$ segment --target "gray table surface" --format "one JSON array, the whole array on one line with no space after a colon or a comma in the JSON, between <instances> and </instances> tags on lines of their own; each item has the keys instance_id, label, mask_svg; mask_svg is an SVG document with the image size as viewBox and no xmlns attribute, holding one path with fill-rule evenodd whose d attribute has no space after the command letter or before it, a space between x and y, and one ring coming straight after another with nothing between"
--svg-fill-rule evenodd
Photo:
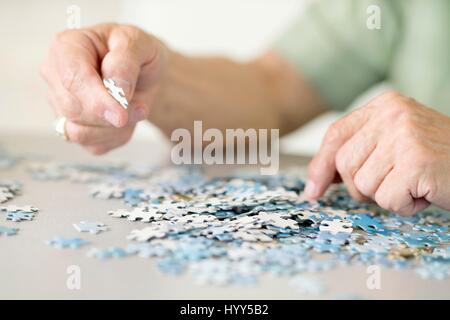
<instances>
[{"instance_id":1,"label":"gray table surface","mask_svg":"<svg viewBox=\"0 0 450 320\"><path fill-rule=\"evenodd\" d=\"M124 206L120 201L91 199L88 195L87 186L66 181L54 182L40 182L31 179L24 169L24 164L0 173L0 178L14 178L24 183L23 194L8 203L15 204L30 204L42 209L34 221L17 223L2 220L0 225L20 227L20 234L9 237L0 237L0 298L5 299L23 298L28 299L232 299L292 299L317 298L313 296L301 295L288 285L288 279L264 275L257 286L198 286L190 276L171 277L160 272L156 266L156 260L134 257L104 261L87 257L86 252L92 247L126 246L127 242L125 238L131 230L136 228L136 223L110 217L105 212ZM365 267L341 267L313 275L326 284L327 290L319 298L331 299L352 296L370 299L411 299L450 298L450 280L423 280L411 270L400 270L382 269L381 290L370 290L366 288L367 273ZM25 136L4 135L0 136L0 145L14 153L48 157L54 160L75 161L90 161L94 159L79 148L61 141L55 137ZM97 161L119 159L129 161L152 162L165 161L165 152L152 149L152 145L144 142L132 142L127 146ZM59 250L44 244L45 240L52 239L55 235L80 236L88 240L93 244L77 250ZM82 220L102 221L112 229L99 235L79 234L71 225ZM78 265L81 271L81 290L69 290L66 285L68 275L66 271L69 265ZM304 158L283 157L282 164L305 163Z\"/></svg>"}]
</instances>

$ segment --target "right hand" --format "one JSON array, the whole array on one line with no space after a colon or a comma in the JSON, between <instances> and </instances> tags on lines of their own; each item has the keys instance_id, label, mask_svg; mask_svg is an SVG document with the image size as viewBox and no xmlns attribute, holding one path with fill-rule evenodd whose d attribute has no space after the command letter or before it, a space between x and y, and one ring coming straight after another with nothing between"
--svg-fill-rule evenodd
<instances>
[{"instance_id":1,"label":"right hand","mask_svg":"<svg viewBox=\"0 0 450 320\"><path fill-rule=\"evenodd\" d=\"M137 122L147 119L151 105L155 100L159 91L159 80L166 67L168 56L168 49L156 38L133 26L113 24L103 24L89 28L63 31L55 37L48 56L41 69L41 73L49 87L49 101L57 116L67 117L66 131L70 141L80 144L93 154L103 154L128 142L131 137ZM102 79L112 78L118 86L123 88L130 107L126 111L107 91L103 84Z\"/></svg>"}]
</instances>

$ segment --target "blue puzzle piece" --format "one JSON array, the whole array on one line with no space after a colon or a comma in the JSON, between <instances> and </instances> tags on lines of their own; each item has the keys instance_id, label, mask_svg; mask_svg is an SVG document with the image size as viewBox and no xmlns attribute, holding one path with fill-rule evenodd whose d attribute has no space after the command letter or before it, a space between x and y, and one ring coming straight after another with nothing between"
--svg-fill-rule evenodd
<instances>
[{"instance_id":1,"label":"blue puzzle piece","mask_svg":"<svg viewBox=\"0 0 450 320\"><path fill-rule=\"evenodd\" d=\"M449 264L437 263L428 263L416 269L416 273L418 273L422 278L427 279L433 279L442 280L447 278L450 277L450 269L448 265Z\"/></svg>"},{"instance_id":2,"label":"blue puzzle piece","mask_svg":"<svg viewBox=\"0 0 450 320\"><path fill-rule=\"evenodd\" d=\"M400 238L400 240L407 244L409 247L414 248L434 247L438 245L439 245L439 241L437 240L435 236L426 234L418 233L409 233Z\"/></svg>"},{"instance_id":3,"label":"blue puzzle piece","mask_svg":"<svg viewBox=\"0 0 450 320\"><path fill-rule=\"evenodd\" d=\"M445 233L448 231L448 227L446 226L440 226L436 224L420 224L413 226L413 229L419 231L421 231L429 233Z\"/></svg>"},{"instance_id":4,"label":"blue puzzle piece","mask_svg":"<svg viewBox=\"0 0 450 320\"><path fill-rule=\"evenodd\" d=\"M293 278L290 282L290 286L294 288L295 290L301 294L312 295L317 296L325 292L326 288L324 284L318 279L313 277L303 276L305 275L300 275Z\"/></svg>"},{"instance_id":5,"label":"blue puzzle piece","mask_svg":"<svg viewBox=\"0 0 450 320\"><path fill-rule=\"evenodd\" d=\"M68 248L77 249L81 247L82 246L89 244L89 242L80 238L72 238L56 237L51 240L45 242L47 244L54 247L63 249L64 248Z\"/></svg>"},{"instance_id":6,"label":"blue puzzle piece","mask_svg":"<svg viewBox=\"0 0 450 320\"><path fill-rule=\"evenodd\" d=\"M350 236L350 233L340 232L333 234L331 232L325 231L320 231L316 239L316 241L322 243L326 243L340 246L345 244L347 243Z\"/></svg>"},{"instance_id":7,"label":"blue puzzle piece","mask_svg":"<svg viewBox=\"0 0 450 320\"><path fill-rule=\"evenodd\" d=\"M19 229L15 228L10 228L2 226L0 226L0 236L2 235L9 236L16 235Z\"/></svg>"},{"instance_id":8,"label":"blue puzzle piece","mask_svg":"<svg viewBox=\"0 0 450 320\"><path fill-rule=\"evenodd\" d=\"M140 197L143 192L143 189L137 188L126 188L123 193L123 198L126 203L132 206L136 206L140 203L142 202L142 198Z\"/></svg>"},{"instance_id":9,"label":"blue puzzle piece","mask_svg":"<svg viewBox=\"0 0 450 320\"><path fill-rule=\"evenodd\" d=\"M157 257L163 257L169 254L170 250L160 245L156 245L148 243L141 243L137 244L132 244L128 245L126 251L130 253L131 254L136 254L140 257L144 258Z\"/></svg>"},{"instance_id":10,"label":"blue puzzle piece","mask_svg":"<svg viewBox=\"0 0 450 320\"><path fill-rule=\"evenodd\" d=\"M340 245L339 245L328 243L313 242L312 245L313 250L320 253L324 253L328 252L331 253L338 253L341 249Z\"/></svg>"},{"instance_id":11,"label":"blue puzzle piece","mask_svg":"<svg viewBox=\"0 0 450 320\"><path fill-rule=\"evenodd\" d=\"M7 213L6 218L8 220L15 222L27 221L31 221L34 217L34 214L29 212L26 212L19 211L15 212L11 212Z\"/></svg>"},{"instance_id":12,"label":"blue puzzle piece","mask_svg":"<svg viewBox=\"0 0 450 320\"><path fill-rule=\"evenodd\" d=\"M439 240L441 242L450 242L450 233L437 233L436 236Z\"/></svg>"},{"instance_id":13,"label":"blue puzzle piece","mask_svg":"<svg viewBox=\"0 0 450 320\"><path fill-rule=\"evenodd\" d=\"M94 248L88 252L88 256L97 258L101 260L106 260L112 258L121 258L126 257L132 255L128 250L123 249L119 247L111 247L104 249L100 249Z\"/></svg>"},{"instance_id":14,"label":"blue puzzle piece","mask_svg":"<svg viewBox=\"0 0 450 320\"><path fill-rule=\"evenodd\" d=\"M172 275L178 275L182 273L185 269L186 267L186 263L184 262L171 259L163 259L165 260L161 260L158 264L158 268L163 272Z\"/></svg>"},{"instance_id":15,"label":"blue puzzle piece","mask_svg":"<svg viewBox=\"0 0 450 320\"><path fill-rule=\"evenodd\" d=\"M367 232L377 232L382 231L385 229L380 219L373 217L366 213L362 214L353 214L348 216L348 219L353 222L353 226L357 227Z\"/></svg>"}]
</instances>

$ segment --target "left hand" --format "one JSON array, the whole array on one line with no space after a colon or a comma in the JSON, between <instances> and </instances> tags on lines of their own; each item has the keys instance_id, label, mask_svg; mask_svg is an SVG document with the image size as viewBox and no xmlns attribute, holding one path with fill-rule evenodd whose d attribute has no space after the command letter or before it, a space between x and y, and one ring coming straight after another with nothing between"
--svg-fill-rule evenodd
<instances>
[{"instance_id":1,"label":"left hand","mask_svg":"<svg viewBox=\"0 0 450 320\"><path fill-rule=\"evenodd\" d=\"M308 198L316 199L322 196L331 183L341 178L354 199L362 201L374 201L382 208L401 214L410 215L422 210L431 204L450 210L450 118L422 105L414 100L394 92L387 92L374 99L365 106L353 112L336 122L329 128L319 151L310 164L309 169L309 177L305 193Z\"/></svg>"}]
</instances>

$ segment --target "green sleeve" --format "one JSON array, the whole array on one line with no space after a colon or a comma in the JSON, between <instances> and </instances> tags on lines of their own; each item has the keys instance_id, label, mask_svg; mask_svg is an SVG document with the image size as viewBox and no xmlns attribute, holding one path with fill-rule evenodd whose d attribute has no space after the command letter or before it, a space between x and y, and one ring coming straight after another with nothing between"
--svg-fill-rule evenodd
<instances>
[{"instance_id":1,"label":"green sleeve","mask_svg":"<svg viewBox=\"0 0 450 320\"><path fill-rule=\"evenodd\" d=\"M355 98L376 83L385 79L389 72L389 65L398 39L399 27L398 10L395 5L397 0L323 0L313 2L289 29L274 43L274 50L287 59L317 91L328 105L334 109L342 110L348 107ZM367 20L371 21L372 11L367 11L370 5L377 5L380 9L380 29L368 29Z\"/></svg>"}]
</instances>

